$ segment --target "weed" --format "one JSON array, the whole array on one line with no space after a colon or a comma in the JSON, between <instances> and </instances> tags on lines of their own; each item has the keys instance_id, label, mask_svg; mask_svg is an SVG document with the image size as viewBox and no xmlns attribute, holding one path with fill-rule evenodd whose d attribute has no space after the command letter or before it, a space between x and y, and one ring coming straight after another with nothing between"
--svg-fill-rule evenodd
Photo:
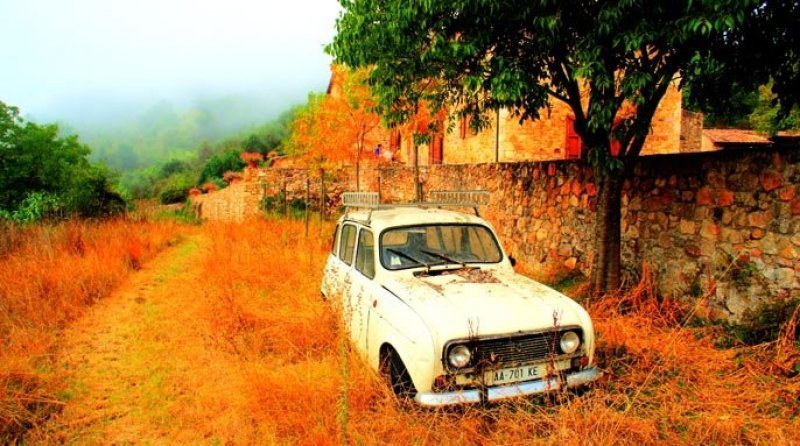
<instances>
[{"instance_id":1,"label":"weed","mask_svg":"<svg viewBox=\"0 0 800 446\"><path fill-rule=\"evenodd\" d=\"M240 224L207 224L201 228L211 241L195 263L202 281L199 292L180 304L196 306L190 316L204 350L198 360L180 378L191 391L193 400L169 407L174 421L168 428L184 429L183 443L351 444L582 444L710 444L789 443L800 434L796 402L800 395L800 384L795 378L767 372L764 362L737 349L718 349L713 345L718 326L686 327L695 311L654 295L648 273L630 292L596 299L587 306L598 334L596 358L605 375L584 395L569 395L555 405L546 397L517 400L504 404L433 410L398 403L391 390L349 346L334 307L319 298L319 285L329 246L330 226L313 222L307 238L302 222L289 219L271 219ZM85 236L85 257L92 256L92 236ZM43 288L57 287L60 280L50 280Z\"/></svg>"}]
</instances>

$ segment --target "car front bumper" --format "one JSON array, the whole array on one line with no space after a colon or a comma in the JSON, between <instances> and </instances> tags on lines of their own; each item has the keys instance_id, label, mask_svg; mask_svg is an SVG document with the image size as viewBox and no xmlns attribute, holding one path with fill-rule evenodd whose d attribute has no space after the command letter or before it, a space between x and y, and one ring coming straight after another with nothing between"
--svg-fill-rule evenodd
<instances>
[{"instance_id":1,"label":"car front bumper","mask_svg":"<svg viewBox=\"0 0 800 446\"><path fill-rule=\"evenodd\" d=\"M595 366L581 371L568 374L563 378L555 377L500 386L488 387L484 389L473 389L450 392L437 392L419 393L414 397L415 401L424 406L441 406L470 403L477 403L484 400L490 402L504 399L550 392L564 387L569 388L581 386L594 381L600 377L600 372Z\"/></svg>"}]
</instances>

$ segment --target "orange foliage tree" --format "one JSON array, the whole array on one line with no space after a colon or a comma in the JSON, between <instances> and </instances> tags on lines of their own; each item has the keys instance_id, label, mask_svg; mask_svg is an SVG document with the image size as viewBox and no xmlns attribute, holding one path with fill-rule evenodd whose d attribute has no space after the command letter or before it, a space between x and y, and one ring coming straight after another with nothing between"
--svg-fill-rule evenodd
<instances>
[{"instance_id":1,"label":"orange foliage tree","mask_svg":"<svg viewBox=\"0 0 800 446\"><path fill-rule=\"evenodd\" d=\"M341 80L341 89L338 84L330 93L324 96L311 96L306 107L298 113L291 126L291 133L287 147L290 153L303 156L310 166L324 168L332 164L351 163L355 166L356 186L358 190L360 183L360 170L364 149L380 142L381 136L380 128L381 122L380 117L372 111L374 104L369 88L365 81L367 74L366 70L347 72L340 68L333 74Z\"/></svg>"}]
</instances>

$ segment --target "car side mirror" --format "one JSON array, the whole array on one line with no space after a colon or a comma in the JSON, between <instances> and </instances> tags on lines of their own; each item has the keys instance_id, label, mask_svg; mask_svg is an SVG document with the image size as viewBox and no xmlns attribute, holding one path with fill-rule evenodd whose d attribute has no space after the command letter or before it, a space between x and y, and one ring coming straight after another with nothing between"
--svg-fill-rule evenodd
<instances>
[{"instance_id":1,"label":"car side mirror","mask_svg":"<svg viewBox=\"0 0 800 446\"><path fill-rule=\"evenodd\" d=\"M512 267L516 266L517 262L516 258L511 255L508 256L509 262L510 262Z\"/></svg>"}]
</instances>

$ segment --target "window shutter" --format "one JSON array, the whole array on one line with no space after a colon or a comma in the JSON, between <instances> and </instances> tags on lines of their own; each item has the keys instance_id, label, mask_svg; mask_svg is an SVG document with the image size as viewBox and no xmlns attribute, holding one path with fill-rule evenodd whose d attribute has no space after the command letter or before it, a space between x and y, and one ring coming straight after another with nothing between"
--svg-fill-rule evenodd
<instances>
[{"instance_id":1,"label":"window shutter","mask_svg":"<svg viewBox=\"0 0 800 446\"><path fill-rule=\"evenodd\" d=\"M434 135L432 138L429 150L429 164L442 164L443 158L443 137L440 135Z\"/></svg>"},{"instance_id":2,"label":"window shutter","mask_svg":"<svg viewBox=\"0 0 800 446\"><path fill-rule=\"evenodd\" d=\"M565 154L567 159L578 159L581 157L582 145L582 141L580 137L576 132L574 126L575 120L574 116L568 115L566 118L566 127Z\"/></svg>"}]
</instances>

